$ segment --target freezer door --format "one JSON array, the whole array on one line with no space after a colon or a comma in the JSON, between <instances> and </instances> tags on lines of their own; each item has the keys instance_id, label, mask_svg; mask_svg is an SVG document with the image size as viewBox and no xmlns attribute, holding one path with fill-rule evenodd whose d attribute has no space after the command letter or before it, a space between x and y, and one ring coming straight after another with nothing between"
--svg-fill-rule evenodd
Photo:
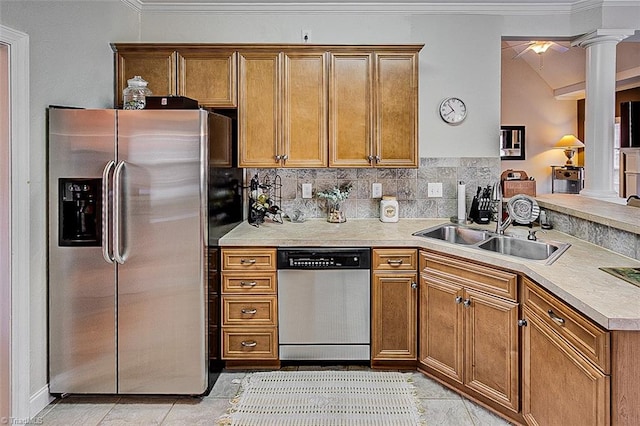
<instances>
[{"instance_id":1,"label":"freezer door","mask_svg":"<svg viewBox=\"0 0 640 426\"><path fill-rule=\"evenodd\" d=\"M117 210L114 214L119 222L114 243L123 263L118 266L118 393L201 394L206 390L206 283L204 279L205 229L204 193L207 152L206 112L191 110L149 110L145 111L118 111L118 165L114 183Z\"/></svg>"},{"instance_id":2,"label":"freezer door","mask_svg":"<svg viewBox=\"0 0 640 426\"><path fill-rule=\"evenodd\" d=\"M105 166L115 156L115 112L111 110L84 110L51 108L49 112L49 126L48 149L49 160L48 185L48 223L49 233L48 244L49 266L48 278L49 310L49 359L50 393L116 393L116 353L115 266L103 259L100 234L97 238L60 238L61 219L59 213L68 207L89 218L95 215L99 224L102 218L101 211L95 211L98 201L93 206L81 197L88 192L81 187L75 202L72 195L65 199L65 193L72 194L72 189L65 186L74 184L83 185L101 195L100 183ZM83 216L77 223L85 222ZM69 217L74 212L67 212ZM91 229L88 225L84 230Z\"/></svg>"}]
</instances>

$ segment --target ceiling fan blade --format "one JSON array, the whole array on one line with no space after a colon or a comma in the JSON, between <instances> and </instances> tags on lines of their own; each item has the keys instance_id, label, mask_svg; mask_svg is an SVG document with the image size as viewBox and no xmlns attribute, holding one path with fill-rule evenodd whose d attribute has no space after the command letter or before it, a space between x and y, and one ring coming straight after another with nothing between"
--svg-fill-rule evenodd
<instances>
[{"instance_id":1,"label":"ceiling fan blade","mask_svg":"<svg viewBox=\"0 0 640 426\"><path fill-rule=\"evenodd\" d=\"M553 43L550 47L550 48L562 53L563 53L569 50L569 48L561 45L557 43L553 42Z\"/></svg>"},{"instance_id":2,"label":"ceiling fan blade","mask_svg":"<svg viewBox=\"0 0 640 426\"><path fill-rule=\"evenodd\" d=\"M508 45L504 47L502 47L502 50L510 49L514 49L515 50L520 47L523 46L531 44L531 42L527 42L529 41L525 42L524 42L512 45Z\"/></svg>"},{"instance_id":3,"label":"ceiling fan blade","mask_svg":"<svg viewBox=\"0 0 640 426\"><path fill-rule=\"evenodd\" d=\"M522 56L528 51L532 49L532 46L530 45L515 56L511 59L516 59Z\"/></svg>"}]
</instances>

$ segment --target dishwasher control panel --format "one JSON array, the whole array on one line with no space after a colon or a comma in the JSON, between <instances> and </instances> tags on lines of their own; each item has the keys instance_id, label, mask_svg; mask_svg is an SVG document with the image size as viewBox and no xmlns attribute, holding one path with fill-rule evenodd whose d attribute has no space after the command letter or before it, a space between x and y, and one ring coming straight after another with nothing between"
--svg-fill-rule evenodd
<instances>
[{"instance_id":1,"label":"dishwasher control panel","mask_svg":"<svg viewBox=\"0 0 640 426\"><path fill-rule=\"evenodd\" d=\"M322 248L296 248L278 249L278 269L370 269L371 261L370 248Z\"/></svg>"}]
</instances>

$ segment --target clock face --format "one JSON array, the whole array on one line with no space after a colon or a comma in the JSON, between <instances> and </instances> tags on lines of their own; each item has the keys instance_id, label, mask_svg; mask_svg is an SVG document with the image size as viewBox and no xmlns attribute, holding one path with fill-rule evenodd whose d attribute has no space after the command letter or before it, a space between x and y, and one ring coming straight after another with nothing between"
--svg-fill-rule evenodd
<instances>
[{"instance_id":1,"label":"clock face","mask_svg":"<svg viewBox=\"0 0 640 426\"><path fill-rule=\"evenodd\" d=\"M452 98L447 98L440 103L439 112L441 117L446 123L453 124L457 124L461 122L465 119L467 114L467 110L466 106L464 102L458 98L450 97Z\"/></svg>"}]
</instances>

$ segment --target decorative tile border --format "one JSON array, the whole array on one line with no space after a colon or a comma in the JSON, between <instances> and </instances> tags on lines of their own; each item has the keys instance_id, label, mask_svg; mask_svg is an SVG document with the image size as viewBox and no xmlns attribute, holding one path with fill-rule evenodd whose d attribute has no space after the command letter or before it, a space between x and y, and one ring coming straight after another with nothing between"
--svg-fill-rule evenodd
<instances>
[{"instance_id":1,"label":"decorative tile border","mask_svg":"<svg viewBox=\"0 0 640 426\"><path fill-rule=\"evenodd\" d=\"M373 182L382 183L382 194L396 196L398 200L400 217L409 218L446 218L457 214L457 181L465 181L467 206L469 206L478 186L491 185L500 178L500 159L491 157L469 158L421 158L419 169L356 168L290 169L247 169L247 179L251 179L257 172L261 181L267 175L272 182L276 175L280 176L282 183L282 208L285 212L298 209L304 212L307 217L324 217L326 213L325 201L314 196L319 191L327 190L337 185L351 183L354 188L349 199L343 204L348 218L375 218L379 216L379 199L370 198ZM443 198L427 198L427 184L431 182L441 182L443 186ZM302 199L302 183L311 183L313 187L313 199Z\"/></svg>"}]
</instances>

